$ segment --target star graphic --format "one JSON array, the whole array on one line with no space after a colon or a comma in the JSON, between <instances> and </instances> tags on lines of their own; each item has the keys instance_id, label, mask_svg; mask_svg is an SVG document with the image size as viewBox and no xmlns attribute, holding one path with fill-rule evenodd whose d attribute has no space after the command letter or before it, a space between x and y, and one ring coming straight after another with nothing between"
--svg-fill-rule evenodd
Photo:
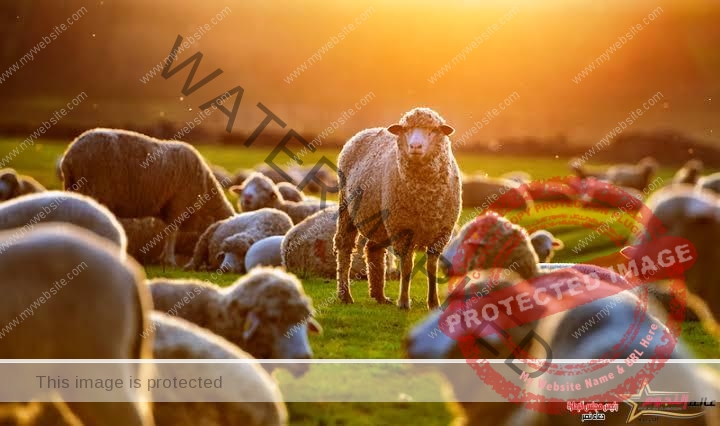
<instances>
[{"instance_id":1,"label":"star graphic","mask_svg":"<svg viewBox=\"0 0 720 426\"><path fill-rule=\"evenodd\" d=\"M682 413L658 410L642 410L639 403L646 401L648 396L675 395L687 392L674 392L652 391L646 379L637 394L621 394L617 396L625 398L624 402L632 407L632 409L628 416L627 423L631 422L643 415L653 415L665 417L670 417L693 418L701 416L705 413L704 412L692 413ZM634 398L638 398L637 402Z\"/></svg>"}]
</instances>

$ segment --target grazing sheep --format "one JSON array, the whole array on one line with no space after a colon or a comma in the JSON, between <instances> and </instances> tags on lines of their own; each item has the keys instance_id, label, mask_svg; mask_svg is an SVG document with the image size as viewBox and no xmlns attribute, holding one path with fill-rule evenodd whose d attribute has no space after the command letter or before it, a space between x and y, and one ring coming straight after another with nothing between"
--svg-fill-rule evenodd
<instances>
[{"instance_id":1,"label":"grazing sheep","mask_svg":"<svg viewBox=\"0 0 720 426\"><path fill-rule=\"evenodd\" d=\"M459 169L451 150L449 137L454 131L439 114L428 108L415 108L404 115L398 123L385 128L365 129L354 136L343 146L338 163L341 174L339 198L341 206L334 242L337 260L338 297L345 303L353 303L348 283L352 257L358 232L369 241L364 249L369 270L370 295L380 303L390 303L384 294L385 278L385 255L388 245L400 256L401 286L398 307L410 309L409 289L415 249L425 249L427 253L428 297L428 308L433 309L439 305L437 291L437 265L441 251L449 241L453 228L459 217L461 205L461 178ZM348 205L353 201L352 214Z\"/></svg>"},{"instance_id":2,"label":"grazing sheep","mask_svg":"<svg viewBox=\"0 0 720 426\"><path fill-rule=\"evenodd\" d=\"M256 172L247 178L241 186L234 186L230 188L230 191L239 195L238 206L241 211L246 212L256 210L262 208L272 208L283 211L289 215L293 223L297 224L309 216L327 207L331 204L325 205L321 201L293 202L284 200L276 185L268 177Z\"/></svg>"},{"instance_id":3,"label":"grazing sheep","mask_svg":"<svg viewBox=\"0 0 720 426\"><path fill-rule=\"evenodd\" d=\"M226 271L241 273L245 272L244 265L245 257L248 250L254 243L268 237L276 235L285 235L292 227L292 222L289 216L283 212L275 209L263 208L255 211L239 214L213 224L204 232L197 243L191 261L185 265L184 270L198 270L204 266L209 270L216 270L220 268Z\"/></svg>"},{"instance_id":4,"label":"grazing sheep","mask_svg":"<svg viewBox=\"0 0 720 426\"><path fill-rule=\"evenodd\" d=\"M529 237L536 254L538 255L539 262L544 263L549 263L553 258L555 251L563 249L564 245L562 241L554 237L553 234L546 230L539 230L532 233Z\"/></svg>"},{"instance_id":5,"label":"grazing sheep","mask_svg":"<svg viewBox=\"0 0 720 426\"><path fill-rule=\"evenodd\" d=\"M282 258L281 247L284 236L271 236L258 241L251 246L246 255L244 262L246 272L257 266L282 266Z\"/></svg>"},{"instance_id":6,"label":"grazing sheep","mask_svg":"<svg viewBox=\"0 0 720 426\"><path fill-rule=\"evenodd\" d=\"M338 207L333 207L314 214L294 227L287 233L282 242L282 264L287 271L302 277L317 277L330 279L337 276L337 267L336 258L333 248L333 240L337 227ZM350 275L354 280L367 279L367 272L363 244L353 252ZM399 273L395 267L391 253L386 253L386 279L399 279Z\"/></svg>"},{"instance_id":7,"label":"grazing sheep","mask_svg":"<svg viewBox=\"0 0 720 426\"><path fill-rule=\"evenodd\" d=\"M594 179L602 180L606 179L606 171L595 170L593 171L587 170L582 164L581 160L577 158L572 158L568 163L569 168L581 179L596 178Z\"/></svg>"},{"instance_id":8,"label":"grazing sheep","mask_svg":"<svg viewBox=\"0 0 720 426\"><path fill-rule=\"evenodd\" d=\"M691 185L675 185L662 188L650 197L647 204L653 215L641 218L641 224L647 227L651 220L660 222L666 231L664 235L682 237L690 241L697 252L697 258L694 265L685 273L685 282L689 291L697 295L708 304L715 318L720 319L720 279L715 271L720 262L720 253L717 249L717 242L720 237L720 198L713 193L708 191L696 192ZM632 239L629 244L635 244L638 240Z\"/></svg>"},{"instance_id":9,"label":"grazing sheep","mask_svg":"<svg viewBox=\"0 0 720 426\"><path fill-rule=\"evenodd\" d=\"M680 169L676 173L673 178L672 183L675 184L686 184L695 185L701 176L703 169L703 165L702 161L695 159L691 159Z\"/></svg>"},{"instance_id":10,"label":"grazing sheep","mask_svg":"<svg viewBox=\"0 0 720 426\"><path fill-rule=\"evenodd\" d=\"M113 242L119 246L122 252L126 252L127 240L124 230L113 214L106 208L91 198L79 194L59 191L48 191L19 197L0 204L0 230L19 228L15 232L25 234L29 228L31 231L38 222L67 222L87 229Z\"/></svg>"},{"instance_id":11,"label":"grazing sheep","mask_svg":"<svg viewBox=\"0 0 720 426\"><path fill-rule=\"evenodd\" d=\"M4 359L152 359L152 330L143 338L141 334L149 324L147 315L152 306L148 290L142 285L144 274L138 264L131 259L120 259L116 246L85 229L69 224L38 224L33 231L18 240L12 230L0 232L0 247L6 247L0 258L4 305L0 312L0 321L4 324L22 318L22 324L15 330L6 333L0 341L0 356ZM139 396L130 388L123 388L123 399L111 403L67 402L66 407L86 425L153 425L152 417L143 413L150 411L132 401ZM140 364L120 364L106 365L108 377L147 377L149 370ZM27 307L38 303L38 297L44 304L33 312ZM59 366L57 374L64 374ZM49 408L53 405L42 404Z\"/></svg>"},{"instance_id":12,"label":"grazing sheep","mask_svg":"<svg viewBox=\"0 0 720 426\"><path fill-rule=\"evenodd\" d=\"M224 168L220 166L216 165L209 165L213 175L223 188L227 189L234 184L234 177Z\"/></svg>"},{"instance_id":13,"label":"grazing sheep","mask_svg":"<svg viewBox=\"0 0 720 426\"><path fill-rule=\"evenodd\" d=\"M467 208L480 207L484 209L491 209L495 208L508 209L519 209L526 210L533 207L533 202L529 195L518 189L519 184L513 180L492 178L478 176L474 176L463 180L462 189L462 196L463 208Z\"/></svg>"},{"instance_id":14,"label":"grazing sheep","mask_svg":"<svg viewBox=\"0 0 720 426\"><path fill-rule=\"evenodd\" d=\"M156 426L181 426L210 425L217 426L234 425L265 426L286 425L288 417L286 408L277 385L270 375L258 364L235 363L230 370L226 364L223 368L223 372L233 372L232 376L225 378L232 383L241 383L243 394L232 396L240 401L234 402L154 402L152 407ZM155 331L153 354L155 359L223 359L227 360L252 359L251 356L223 338L185 320L158 312L154 312L149 316ZM223 390L218 390L218 399L227 398ZM207 398L211 397L208 390L203 390L203 395Z\"/></svg>"},{"instance_id":15,"label":"grazing sheep","mask_svg":"<svg viewBox=\"0 0 720 426\"><path fill-rule=\"evenodd\" d=\"M620 164L608 168L606 175L606 180L612 184L618 186L622 186L632 188L641 191L648 187L658 167L658 163L651 157L645 157L635 165Z\"/></svg>"},{"instance_id":16,"label":"grazing sheep","mask_svg":"<svg viewBox=\"0 0 720 426\"><path fill-rule=\"evenodd\" d=\"M46 190L42 185L30 176L22 175L18 174L14 169L5 168L7 169L0 169L0 202L15 198L23 195L41 192Z\"/></svg>"},{"instance_id":17,"label":"grazing sheep","mask_svg":"<svg viewBox=\"0 0 720 426\"><path fill-rule=\"evenodd\" d=\"M299 202L303 201L307 198L293 185L286 182L282 182L277 184L278 189L284 201Z\"/></svg>"},{"instance_id":18,"label":"grazing sheep","mask_svg":"<svg viewBox=\"0 0 720 426\"><path fill-rule=\"evenodd\" d=\"M70 144L63 157L62 168L65 189L91 196L107 207L120 218L156 217L175 226L164 242L164 262L176 266L175 253L178 227L185 231L202 233L214 222L233 216L234 212L220 185L198 151L186 142L162 141L135 132L112 129L93 129L83 133ZM74 187L81 178L85 183L78 188Z\"/></svg>"},{"instance_id":19,"label":"grazing sheep","mask_svg":"<svg viewBox=\"0 0 720 426\"><path fill-rule=\"evenodd\" d=\"M696 187L699 189L715 192L713 193L720 195L720 172L718 172L699 178Z\"/></svg>"},{"instance_id":20,"label":"grazing sheep","mask_svg":"<svg viewBox=\"0 0 720 426\"><path fill-rule=\"evenodd\" d=\"M459 233L448 245L443 253L445 267L450 266L446 273L453 276L462 275L471 269L483 270L493 268L505 268L514 270L524 278L529 278L538 274L539 254L532 243L526 230L495 213L489 212L469 222L461 228ZM471 253L458 253L463 242L469 242L473 248Z\"/></svg>"},{"instance_id":21,"label":"grazing sheep","mask_svg":"<svg viewBox=\"0 0 720 426\"><path fill-rule=\"evenodd\" d=\"M299 280L293 275L276 268L257 267L253 269L230 286L223 288L196 280L153 279L147 282L153 298L154 309L176 315L225 338L258 359L312 359L312 352L308 340L307 332L321 332L322 328L313 317L312 301L305 293ZM288 364L291 372L297 376L304 374L309 364Z\"/></svg>"},{"instance_id":22,"label":"grazing sheep","mask_svg":"<svg viewBox=\"0 0 720 426\"><path fill-rule=\"evenodd\" d=\"M615 303L611 315L603 317L602 322L596 322L591 331L577 338L572 334L608 305L608 298L600 299L506 330L510 335L503 339L495 333L482 338L493 350L482 349L482 357L492 359L507 359L516 348L507 346L505 342L522 342L532 330L552 349L552 359L597 359L608 358L625 359L639 346L646 333L636 333L624 347L613 348L626 337L628 325L636 321L638 300L630 291L622 291L612 297ZM578 418L574 416L550 416L537 411L524 409L522 404L487 402L459 402L453 406L457 418L454 425L515 425L577 424ZM411 330L405 342L406 352L410 358L425 359L467 359L458 342L462 335L450 337L443 332L439 332L442 311L435 311ZM441 364L440 369L444 372L449 386L444 389L458 396L492 394L497 392L479 378L475 372L464 364ZM668 378L655 377L652 388L669 389L678 392L689 391L696 395L706 395L709 388L714 398L717 392L713 379L695 365L683 364L682 368L690 379L680 384L670 383ZM495 291L523 283L522 277L512 273L503 279L502 270L480 271L479 278L466 288L464 293L450 296L462 298L478 294L480 289L490 288ZM660 317L667 314L656 305L650 305L650 311L641 319L640 330L649 330L652 323L659 327L658 334L666 330ZM536 338L529 347L524 348L528 354L522 358L546 359L548 355L540 339ZM612 425L625 425L630 407L620 403L620 413L607 417ZM669 357L673 359L691 358L681 341ZM666 343L661 338L649 342L644 350L651 354ZM582 383L588 375L564 375L561 382ZM477 302L465 306L478 311L484 304L484 297L476 297ZM603 268L595 267L595 271L589 270L584 275L590 275L596 271L600 277L609 275ZM532 279L533 281L563 279L544 274ZM705 413L718 422L718 412L712 408ZM470 326L462 333L475 334L475 328ZM527 390L536 393L538 388L527 384ZM678 419L677 425L685 424L688 420ZM557 396L556 392L546 396Z\"/></svg>"}]
</instances>

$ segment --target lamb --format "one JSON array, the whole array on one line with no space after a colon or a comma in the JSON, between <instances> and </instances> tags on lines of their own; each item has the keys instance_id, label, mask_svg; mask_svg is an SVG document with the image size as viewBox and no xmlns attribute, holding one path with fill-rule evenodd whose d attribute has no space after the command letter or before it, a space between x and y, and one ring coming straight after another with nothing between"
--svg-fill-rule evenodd
<instances>
[{"instance_id":1,"label":"lamb","mask_svg":"<svg viewBox=\"0 0 720 426\"><path fill-rule=\"evenodd\" d=\"M178 230L202 233L212 224L233 215L234 211L218 182L198 151L187 143L171 141L161 141L139 133L115 129L93 129L83 133L70 144L63 156L62 169L65 190L79 192L93 197L121 218L155 217L175 226L164 242L164 263L176 266L175 251ZM75 188L77 182L82 179L86 181L81 187Z\"/></svg>"},{"instance_id":2,"label":"lamb","mask_svg":"<svg viewBox=\"0 0 720 426\"><path fill-rule=\"evenodd\" d=\"M337 261L338 296L343 303L353 303L348 283L352 257L358 232L369 241L364 249L368 268L370 295L380 303L391 303L384 293L385 279L385 254L390 245L400 258L401 284L398 306L402 309L410 309L409 289L415 249L425 249L427 253L426 269L428 277L428 308L433 309L439 305L437 291L437 265L441 251L449 241L453 228L459 217L461 205L461 175L451 149L449 136L455 131L438 113L428 108L416 108L404 114L398 123L388 127L366 129L353 136L344 146L339 156L340 183L339 196L341 208L338 217L334 245ZM351 215L348 204L354 201Z\"/></svg>"},{"instance_id":3,"label":"lamb","mask_svg":"<svg viewBox=\"0 0 720 426\"><path fill-rule=\"evenodd\" d=\"M563 243L560 239L555 238L553 234L546 230L538 230L529 235L530 240L535 252L538 256L539 261L542 263L549 263L552 259L556 251L565 248Z\"/></svg>"},{"instance_id":4,"label":"lamb","mask_svg":"<svg viewBox=\"0 0 720 426\"><path fill-rule=\"evenodd\" d=\"M614 185L627 187L642 191L647 188L658 167L658 163L651 157L645 157L638 162L637 165L630 165L622 164L613 166L607 169L606 180Z\"/></svg>"},{"instance_id":5,"label":"lamb","mask_svg":"<svg viewBox=\"0 0 720 426\"><path fill-rule=\"evenodd\" d=\"M700 190L705 190L713 192L716 194L720 194L720 172L718 172L699 178L696 187Z\"/></svg>"},{"instance_id":6,"label":"lamb","mask_svg":"<svg viewBox=\"0 0 720 426\"><path fill-rule=\"evenodd\" d=\"M251 246L246 255L244 260L245 270L248 271L257 266L282 266L282 261L281 246L285 236L271 236L258 241Z\"/></svg>"},{"instance_id":7,"label":"lamb","mask_svg":"<svg viewBox=\"0 0 720 426\"><path fill-rule=\"evenodd\" d=\"M0 311L0 321L4 324L22 318L22 325L4 335L0 342L0 356L4 359L152 359L152 330L142 339L141 334L149 324L147 316L152 306L148 290L142 285L144 275L139 265L131 259L120 259L115 245L87 230L70 224L37 224L33 231L18 240L12 230L0 232L0 247L7 248L0 258L0 269L4 294L13 296L3 298L4 307ZM123 395L112 403L66 402L66 406L83 424L124 425L153 425L152 416L145 414L151 410L144 405L132 401L139 397L130 387L118 391ZM118 363L104 366L108 377L126 378L130 376L143 378L149 375L148 367L138 364L126 364ZM43 306L32 313L27 307L41 302ZM55 389L56 395L63 399L63 390ZM62 367L56 373L67 376ZM51 394L38 399L47 401Z\"/></svg>"},{"instance_id":8,"label":"lamb","mask_svg":"<svg viewBox=\"0 0 720 426\"><path fill-rule=\"evenodd\" d=\"M335 254L333 250L333 239L336 232L338 211L337 207L326 209L311 216L292 228L283 239L281 248L282 258L282 264L287 271L295 274L300 277L316 277L332 279L337 275L337 266ZM365 259L363 254L364 243L353 252L350 276L356 280L367 279L367 271ZM399 273L395 267L391 253L386 253L386 279L399 279Z\"/></svg>"},{"instance_id":9,"label":"lamb","mask_svg":"<svg viewBox=\"0 0 720 426\"><path fill-rule=\"evenodd\" d=\"M153 279L148 282L155 309L180 317L223 337L257 359L312 359L312 352L308 340L307 332L321 333L322 328L313 317L312 301L305 293L299 280L293 275L276 268L256 267L228 287L220 288L212 284L194 280ZM308 364L288 364L291 372L298 377L308 370Z\"/></svg>"},{"instance_id":10,"label":"lamb","mask_svg":"<svg viewBox=\"0 0 720 426\"><path fill-rule=\"evenodd\" d=\"M331 203L315 202L297 202L285 201L278 189L270 178L256 172L246 179L244 183L240 186L232 186L229 191L240 195L238 208L244 212L256 210L262 208L274 208L282 211L288 214L294 224L297 224L309 216L329 206Z\"/></svg>"},{"instance_id":11,"label":"lamb","mask_svg":"<svg viewBox=\"0 0 720 426\"><path fill-rule=\"evenodd\" d=\"M268 237L276 235L285 235L292 227L292 222L289 216L283 212L275 209L263 208L255 211L239 214L213 224L204 232L198 241L191 260L185 265L184 270L198 270L202 267L212 270L222 269L223 271L241 273L245 272L244 264L246 253L254 243Z\"/></svg>"},{"instance_id":12,"label":"lamb","mask_svg":"<svg viewBox=\"0 0 720 426\"><path fill-rule=\"evenodd\" d=\"M299 202L304 201L305 199L304 195L293 185L287 182L281 182L276 185L284 201Z\"/></svg>"},{"instance_id":13,"label":"lamb","mask_svg":"<svg viewBox=\"0 0 720 426\"><path fill-rule=\"evenodd\" d=\"M533 208L533 201L527 193L519 189L519 184L513 180L492 178L478 176L474 176L463 180L462 191L463 208L481 207L484 209L516 209L527 210Z\"/></svg>"},{"instance_id":14,"label":"lamb","mask_svg":"<svg viewBox=\"0 0 720 426\"><path fill-rule=\"evenodd\" d=\"M24 235L35 227L38 222L66 222L85 228L111 241L117 245L122 253L126 253L127 245L127 240L124 230L113 214L108 209L89 197L74 193L59 191L48 191L21 196L0 204L0 230L19 228L15 232Z\"/></svg>"},{"instance_id":15,"label":"lamb","mask_svg":"<svg viewBox=\"0 0 720 426\"><path fill-rule=\"evenodd\" d=\"M22 175L18 174L14 169L5 168L7 169L0 169L0 202L15 198L23 195L41 192L46 190L42 185L30 176Z\"/></svg>"},{"instance_id":16,"label":"lamb","mask_svg":"<svg viewBox=\"0 0 720 426\"><path fill-rule=\"evenodd\" d=\"M226 378L234 390L240 386L240 394L232 394L238 402L183 402L177 403L157 401L153 403L153 414L157 426L232 425L264 426L287 425L288 414L279 389L272 377L258 364L237 363L230 365L226 364L221 367L224 375L232 374ZM182 319L158 312L154 312L149 316L155 331L153 354L155 359L223 359L227 360L252 359L251 356L226 340L198 326ZM220 390L217 400L227 399L228 390ZM208 395L209 390L203 390L203 397L210 399L213 395ZM173 364L162 364L163 369L170 369ZM159 391L165 394L174 391Z\"/></svg>"},{"instance_id":17,"label":"lamb","mask_svg":"<svg viewBox=\"0 0 720 426\"><path fill-rule=\"evenodd\" d=\"M522 342L533 329L539 338L531 339L532 343L522 358L547 359L548 355L542 341L546 342L552 350L552 359L599 359L610 358L625 359L639 346L646 333L639 333L631 337L631 341L619 348L612 347L624 339L629 325L636 321L638 299L632 292L622 291L612 297L615 303L612 314L604 317L602 322L596 323L591 332L576 338L573 333L609 304L606 297L515 327L504 330L509 334L507 341ZM435 311L420 324L412 329L405 343L406 351L410 358L430 359L449 358L453 359L466 358L457 341L476 332L471 325L459 335L432 332L440 328L442 311ZM523 409L522 405L505 403L459 402L461 418L454 424L471 425L477 424L500 425L520 424L527 425L549 424L549 417L534 410ZM717 389L712 377L706 377L707 372L700 370L694 365L676 364L689 379L681 384L669 381L668 376L658 375L653 380L653 388L670 388L678 392L690 391L694 395L705 395L708 388L715 396ZM464 365L447 364L440 367L444 372L455 396L478 396L495 392ZM523 278L513 273L504 277L502 270L481 271L477 281L465 289L464 294L454 294L450 297L466 298L480 288L491 288L495 291L518 285L523 282ZM481 347L481 358L506 359L515 348L506 346L505 339L493 334L482 338L493 348L491 355ZM667 314L656 305L650 305L650 311L641 319L640 330L650 330L651 323L658 327L657 334L667 330L659 318ZM678 342L673 352L666 357L673 359L691 358L682 342ZM609 418L612 424L626 424L628 409L624 404L620 404L620 413ZM655 339L642 345L650 356L666 342L660 339ZM563 275L539 275L529 284L534 287L543 280L562 280ZM554 416L551 423L577 424L577 417ZM581 383L586 376L564 375L561 382ZM477 310L485 304L482 296L471 307L470 303L464 306ZM609 272L599 267L594 267L599 276L607 277ZM707 410L706 415L718 421L716 410ZM527 389L537 394L537 386ZM566 275L578 277L577 272L570 274ZM449 330L448 321L443 328ZM557 391L547 396L557 396ZM584 274L591 276L592 270Z\"/></svg>"},{"instance_id":18,"label":"lamb","mask_svg":"<svg viewBox=\"0 0 720 426\"><path fill-rule=\"evenodd\" d=\"M703 164L701 160L693 159L687 161L683 167L677 171L673 178L672 183L675 184L688 184L692 185L696 184L699 178L701 177L703 169Z\"/></svg>"}]
</instances>

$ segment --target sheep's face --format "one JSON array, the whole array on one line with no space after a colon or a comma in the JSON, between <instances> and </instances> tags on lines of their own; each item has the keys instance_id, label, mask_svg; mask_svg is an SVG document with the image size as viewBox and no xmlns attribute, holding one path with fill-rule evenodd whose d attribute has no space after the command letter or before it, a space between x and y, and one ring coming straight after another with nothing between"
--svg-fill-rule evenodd
<instances>
[{"instance_id":1,"label":"sheep's face","mask_svg":"<svg viewBox=\"0 0 720 426\"><path fill-rule=\"evenodd\" d=\"M13 198L19 184L17 175L12 172L7 172L0 174L0 201L4 201Z\"/></svg>"},{"instance_id":2,"label":"sheep's face","mask_svg":"<svg viewBox=\"0 0 720 426\"><path fill-rule=\"evenodd\" d=\"M441 125L437 127L405 127L399 124L391 125L387 130L397 137L398 148L402 156L416 162L423 162L432 157L441 149L442 145L450 143L447 137L453 133L454 129L447 125Z\"/></svg>"},{"instance_id":3,"label":"sheep's face","mask_svg":"<svg viewBox=\"0 0 720 426\"><path fill-rule=\"evenodd\" d=\"M242 211L252 211L267 207L273 207L276 201L281 197L273 183L268 179L255 176L248 179L240 186L232 186L231 191L239 195L239 201Z\"/></svg>"},{"instance_id":4,"label":"sheep's face","mask_svg":"<svg viewBox=\"0 0 720 426\"><path fill-rule=\"evenodd\" d=\"M531 242L535 252L538 256L539 262L543 263L547 263L551 261L554 255L555 250L558 250L564 247L562 242L548 235L541 235L532 236Z\"/></svg>"}]
</instances>

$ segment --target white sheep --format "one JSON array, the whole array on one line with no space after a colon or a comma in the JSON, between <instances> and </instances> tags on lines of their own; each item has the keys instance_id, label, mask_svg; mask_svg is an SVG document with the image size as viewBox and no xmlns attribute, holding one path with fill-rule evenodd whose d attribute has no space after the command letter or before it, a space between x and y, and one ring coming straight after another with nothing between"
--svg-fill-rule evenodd
<instances>
[{"instance_id":1,"label":"white sheep","mask_svg":"<svg viewBox=\"0 0 720 426\"><path fill-rule=\"evenodd\" d=\"M211 270L221 268L225 271L240 273L246 272L244 266L246 253L254 243L270 236L286 234L292 227L292 222L289 216L280 210L264 208L259 210L239 214L213 224L202 234L196 246L192 260L185 265L186 270L197 270L204 266Z\"/></svg>"},{"instance_id":2,"label":"white sheep","mask_svg":"<svg viewBox=\"0 0 720 426\"><path fill-rule=\"evenodd\" d=\"M257 266L282 266L282 253L281 246L285 236L271 236L258 241L253 244L247 252L244 262L246 272Z\"/></svg>"},{"instance_id":3,"label":"white sheep","mask_svg":"<svg viewBox=\"0 0 720 426\"><path fill-rule=\"evenodd\" d=\"M163 402L155 401L152 406L156 426L186 426L205 425L222 426L227 425L272 426L287 425L288 415L280 391L275 381L259 364L235 363L231 366L226 364L222 368L223 373L232 375L224 377L235 390L241 384L241 393L232 395L236 402ZM155 333L153 353L155 359L193 359L235 360L252 359L251 356L223 338L185 320L155 311L150 316ZM216 396L218 400L228 399L227 391L220 389L217 395L209 395L210 390L202 390L204 399ZM165 395L173 391L160 391Z\"/></svg>"},{"instance_id":4,"label":"white sheep","mask_svg":"<svg viewBox=\"0 0 720 426\"><path fill-rule=\"evenodd\" d=\"M123 253L127 249L127 240L124 230L113 214L105 207L89 197L74 193L58 191L47 191L23 196L4 202L0 204L0 230L18 228L15 232L20 236L33 229L37 223L60 222L70 223L87 229L117 244Z\"/></svg>"},{"instance_id":5,"label":"white sheep","mask_svg":"<svg viewBox=\"0 0 720 426\"><path fill-rule=\"evenodd\" d=\"M164 262L176 266L175 251L178 230L201 233L215 222L232 216L235 212L224 194L223 189L198 151L186 142L162 141L135 132L113 129L94 129L85 132L76 138L66 150L62 160L62 171L65 190L78 192L91 196L107 207L120 218L156 217L175 226L164 240ZM76 185L81 181L85 183L80 186Z\"/></svg>"},{"instance_id":6,"label":"white sheep","mask_svg":"<svg viewBox=\"0 0 720 426\"><path fill-rule=\"evenodd\" d=\"M39 224L27 235L17 240L14 229L0 232L0 247L6 248L0 257L1 286L5 295L0 313L0 323L5 324L21 319L21 324L0 339L0 358L7 359L152 359L152 331L146 333L147 339L140 336L149 324L147 316L152 305L148 290L143 286L144 274L140 266L131 259L118 256L117 246L87 230L70 224ZM85 424L152 426L152 418L144 414L150 410L135 401L140 395L127 386L120 391L113 403L65 402L71 412ZM148 377L148 367L138 364L117 363L104 366L108 378ZM52 395L39 395L37 399L47 401ZM61 363L57 368L57 374L65 375ZM56 389L58 398L63 399L62 389Z\"/></svg>"},{"instance_id":7,"label":"white sheep","mask_svg":"<svg viewBox=\"0 0 720 426\"><path fill-rule=\"evenodd\" d=\"M301 283L296 277L277 268L256 267L230 286L223 288L196 280L176 280L160 278L148 281L153 300L154 309L176 315L225 338L256 358L269 359L303 359L312 358L312 351L307 337L308 332L321 332L322 328L313 317L312 301L305 293ZM304 374L308 368L308 364L288 364L288 369L297 376Z\"/></svg>"},{"instance_id":8,"label":"white sheep","mask_svg":"<svg viewBox=\"0 0 720 426\"><path fill-rule=\"evenodd\" d=\"M416 108L404 114L398 123L385 128L365 129L354 136L343 146L338 162L340 177L339 201L341 206L334 242L337 259L338 296L343 303L353 303L349 287L351 261L358 232L368 240L365 250L371 296L380 303L392 303L385 295L385 255L390 245L400 260L401 282L398 306L403 309L410 309L409 289L415 249L425 249L427 254L426 267L428 278L427 306L431 310L439 305L437 291L437 272L440 253L449 241L461 209L461 175L451 149L449 135L455 131L438 113L428 108Z\"/></svg>"}]
</instances>

